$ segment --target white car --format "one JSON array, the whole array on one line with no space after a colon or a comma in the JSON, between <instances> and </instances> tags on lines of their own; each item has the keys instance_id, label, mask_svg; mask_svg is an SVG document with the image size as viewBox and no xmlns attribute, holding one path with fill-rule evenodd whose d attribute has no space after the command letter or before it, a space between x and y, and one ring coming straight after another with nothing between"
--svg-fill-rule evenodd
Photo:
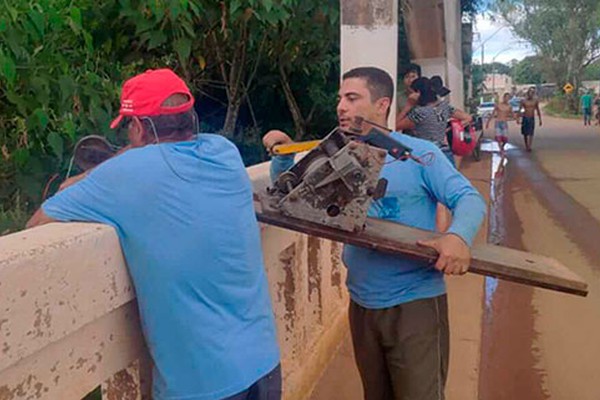
<instances>
[{"instance_id":1,"label":"white car","mask_svg":"<svg viewBox=\"0 0 600 400\"><path fill-rule=\"evenodd\" d=\"M482 102L477 108L477 114L483 118L484 119L490 118L494 109L495 103L493 102Z\"/></svg>"}]
</instances>

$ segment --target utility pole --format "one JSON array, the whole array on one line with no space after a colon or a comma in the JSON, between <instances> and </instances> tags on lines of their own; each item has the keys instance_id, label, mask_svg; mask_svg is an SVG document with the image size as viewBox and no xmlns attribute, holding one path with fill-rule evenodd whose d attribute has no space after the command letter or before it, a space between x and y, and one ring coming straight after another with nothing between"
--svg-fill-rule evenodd
<instances>
[{"instance_id":1,"label":"utility pole","mask_svg":"<svg viewBox=\"0 0 600 400\"><path fill-rule=\"evenodd\" d=\"M480 47L481 49L481 67L483 78L484 83L485 81L485 77L486 75L484 69L484 55L485 43L494 37L498 32L506 27L507 26L501 26L487 38L481 42L480 46L473 51L475 53ZM491 84L494 85L494 82ZM480 38L481 40L481 36L480 34Z\"/></svg>"},{"instance_id":2,"label":"utility pole","mask_svg":"<svg viewBox=\"0 0 600 400\"><path fill-rule=\"evenodd\" d=\"M389 73L397 87L398 34L398 0L383 0L375 1L353 0L340 0L341 20L341 73L360 66L374 66L382 69ZM395 123L396 105L396 95L394 97L388 122L389 127L393 127Z\"/></svg>"}]
</instances>

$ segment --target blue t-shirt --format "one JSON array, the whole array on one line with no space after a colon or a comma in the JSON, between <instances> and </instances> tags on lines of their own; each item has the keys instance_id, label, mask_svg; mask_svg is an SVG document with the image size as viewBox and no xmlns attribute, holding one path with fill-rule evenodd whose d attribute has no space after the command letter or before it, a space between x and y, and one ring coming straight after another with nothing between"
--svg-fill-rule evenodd
<instances>
[{"instance_id":1,"label":"blue t-shirt","mask_svg":"<svg viewBox=\"0 0 600 400\"><path fill-rule=\"evenodd\" d=\"M154 399L210 400L228 397L246 389L277 366L279 359L276 331L262 255L259 230L253 206L251 184L238 151L232 143L219 135L201 134L194 141L153 145L131 150L102 164L92 171L87 178L64 190L45 202L42 207L47 215L60 221L92 221L108 224L116 229L135 286L144 333L155 364L153 388Z\"/></svg>"},{"instance_id":2,"label":"blue t-shirt","mask_svg":"<svg viewBox=\"0 0 600 400\"><path fill-rule=\"evenodd\" d=\"M436 145L424 140L393 132L392 137L413 149L413 155L422 158L426 165L419 164L414 161L395 161L389 154L380 176L388 180L387 192L383 198L373 202L369 210L369 216L389 220L410 226L428 230L435 230L436 205L439 201L444 204L452 211L453 217L448 233L457 234L470 245L484 217L486 206L481 196L465 177L456 170ZM416 300L442 295L446 292L443 274L426 262L350 245L344 245L343 260L348 270L347 284L352 300L365 308L374 309L386 308ZM275 157L272 162L276 164L272 168L273 177L291 166L291 158Z\"/></svg>"}]
</instances>

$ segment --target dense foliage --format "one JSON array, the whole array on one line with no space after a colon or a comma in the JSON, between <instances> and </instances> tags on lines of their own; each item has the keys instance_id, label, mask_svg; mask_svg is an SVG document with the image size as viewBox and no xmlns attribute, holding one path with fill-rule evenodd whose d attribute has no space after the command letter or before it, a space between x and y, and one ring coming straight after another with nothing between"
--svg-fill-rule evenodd
<instances>
[{"instance_id":1,"label":"dense foliage","mask_svg":"<svg viewBox=\"0 0 600 400\"><path fill-rule=\"evenodd\" d=\"M74 144L82 135L101 134L114 141L122 140L107 128L118 107L118 90L125 78L149 68L169 66L185 78L198 100L197 106L205 130L220 131L238 143L248 163L260 161L264 155L258 143L262 130L274 127L288 129L299 138L328 130L336 116L328 109L334 100L339 66L339 7L337 1L297 0L104 0L16 0L4 3L0 18L0 211L20 206L29 209L39 203L47 181L53 174L66 172Z\"/></svg>"},{"instance_id":2,"label":"dense foliage","mask_svg":"<svg viewBox=\"0 0 600 400\"><path fill-rule=\"evenodd\" d=\"M600 3L596 0L496 0L494 4L494 8L511 28L516 35L530 43L534 47L546 66L552 79L560 88L568 81L577 88L581 85L581 81L585 68L596 60L600 58ZM576 89L571 96L567 96L567 102L572 111L577 109Z\"/></svg>"}]
</instances>

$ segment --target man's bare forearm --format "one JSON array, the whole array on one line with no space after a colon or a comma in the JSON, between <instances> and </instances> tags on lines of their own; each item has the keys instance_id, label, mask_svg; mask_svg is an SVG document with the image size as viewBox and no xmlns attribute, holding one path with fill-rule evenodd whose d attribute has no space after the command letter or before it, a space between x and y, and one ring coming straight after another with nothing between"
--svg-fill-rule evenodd
<instances>
[{"instance_id":1,"label":"man's bare forearm","mask_svg":"<svg viewBox=\"0 0 600 400\"><path fill-rule=\"evenodd\" d=\"M33 228L33 227L42 225L58 221L54 219L45 214L42 208L40 207L33 215L26 224L26 229Z\"/></svg>"}]
</instances>

